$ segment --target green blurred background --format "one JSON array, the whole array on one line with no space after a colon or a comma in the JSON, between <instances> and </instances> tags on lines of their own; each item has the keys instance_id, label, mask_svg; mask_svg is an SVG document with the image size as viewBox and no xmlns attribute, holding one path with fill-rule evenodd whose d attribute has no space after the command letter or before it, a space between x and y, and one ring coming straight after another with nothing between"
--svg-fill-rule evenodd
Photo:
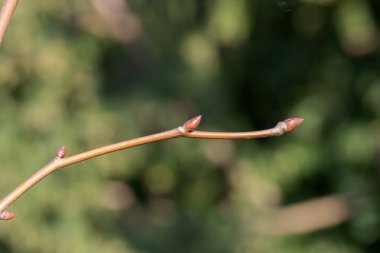
<instances>
[{"instance_id":1,"label":"green blurred background","mask_svg":"<svg viewBox=\"0 0 380 253\"><path fill-rule=\"evenodd\" d=\"M202 252L214 253L233 252L318 252L341 253L379 252L380 248L380 70L379 32L380 20L380 3L376 0L256 0L81 0L54 1L36 0L20 2L0 50L0 192L3 196L54 157L57 148L65 144L69 155L112 143L175 128L191 117L202 114L203 120L199 128L206 130L245 131L273 127L278 121L294 116L306 118L296 131L278 138L230 141L175 139L114 153L71 166L53 174L29 191L8 209L16 212L15 220L0 223L0 253L84 253L127 252L131 253Z\"/></svg>"}]
</instances>

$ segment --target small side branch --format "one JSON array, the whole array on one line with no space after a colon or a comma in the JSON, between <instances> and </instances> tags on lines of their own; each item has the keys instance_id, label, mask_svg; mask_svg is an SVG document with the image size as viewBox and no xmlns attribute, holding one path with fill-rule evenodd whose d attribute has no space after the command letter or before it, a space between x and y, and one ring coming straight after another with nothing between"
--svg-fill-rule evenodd
<instances>
[{"instance_id":1,"label":"small side branch","mask_svg":"<svg viewBox=\"0 0 380 253\"><path fill-rule=\"evenodd\" d=\"M299 118L291 118L284 121L280 122L273 128L265 130L258 131L244 132L218 132L196 131L189 131L184 134L184 137L192 138L215 139L243 139L262 138L274 136L280 136L285 133L293 131L298 125L302 123L303 119Z\"/></svg>"},{"instance_id":2,"label":"small side branch","mask_svg":"<svg viewBox=\"0 0 380 253\"><path fill-rule=\"evenodd\" d=\"M3 40L7 29L14 12L16 7L18 3L18 0L4 0L0 13L0 44L1 44ZM1 213L0 215L1 217Z\"/></svg>"},{"instance_id":3,"label":"small side branch","mask_svg":"<svg viewBox=\"0 0 380 253\"><path fill-rule=\"evenodd\" d=\"M117 143L101 147L75 155L65 158L66 152L65 147L61 147L56 153L55 157L47 164L22 183L0 201L0 220L9 220L14 218L14 213L7 211L6 208L14 202L33 186L53 172L61 168L102 155L113 152L137 146L159 141L178 137L193 138L220 139L244 139L261 138L273 136L279 136L287 132L293 131L296 127L302 123L303 119L301 118L291 118L280 122L273 128L259 131L243 132L220 132L194 131L199 125L201 120L201 116L198 116L187 121L180 127L167 131Z\"/></svg>"}]
</instances>

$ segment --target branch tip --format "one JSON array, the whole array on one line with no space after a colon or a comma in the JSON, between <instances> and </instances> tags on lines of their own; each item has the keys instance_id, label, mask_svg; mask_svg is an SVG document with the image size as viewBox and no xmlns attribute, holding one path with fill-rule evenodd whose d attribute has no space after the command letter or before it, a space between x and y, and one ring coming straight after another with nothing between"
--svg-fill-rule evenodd
<instances>
[{"instance_id":1,"label":"branch tip","mask_svg":"<svg viewBox=\"0 0 380 253\"><path fill-rule=\"evenodd\" d=\"M285 125L285 130L286 132L290 132L292 131L302 123L304 119L302 118L290 118L283 121L283 122Z\"/></svg>"},{"instance_id":2,"label":"branch tip","mask_svg":"<svg viewBox=\"0 0 380 253\"><path fill-rule=\"evenodd\" d=\"M190 119L184 123L182 127L188 132L190 132L194 130L199 126L202 116L200 115L195 117L191 119Z\"/></svg>"},{"instance_id":3,"label":"branch tip","mask_svg":"<svg viewBox=\"0 0 380 253\"><path fill-rule=\"evenodd\" d=\"M0 220L10 220L14 218L15 216L16 215L12 212L11 212L4 210L5 211L1 211L0 214Z\"/></svg>"},{"instance_id":4,"label":"branch tip","mask_svg":"<svg viewBox=\"0 0 380 253\"><path fill-rule=\"evenodd\" d=\"M57 150L56 154L56 158L57 158L61 159L65 157L66 152L66 148L63 146Z\"/></svg>"}]
</instances>

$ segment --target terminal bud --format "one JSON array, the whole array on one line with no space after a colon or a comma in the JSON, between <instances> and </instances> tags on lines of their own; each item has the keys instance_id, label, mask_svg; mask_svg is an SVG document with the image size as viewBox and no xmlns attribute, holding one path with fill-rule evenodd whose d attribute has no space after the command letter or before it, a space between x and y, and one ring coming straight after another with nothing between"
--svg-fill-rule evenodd
<instances>
[{"instance_id":1,"label":"terminal bud","mask_svg":"<svg viewBox=\"0 0 380 253\"><path fill-rule=\"evenodd\" d=\"M290 118L283 121L284 125L285 123L285 128L286 132L290 132L292 131L303 122L304 119L302 118Z\"/></svg>"}]
</instances>

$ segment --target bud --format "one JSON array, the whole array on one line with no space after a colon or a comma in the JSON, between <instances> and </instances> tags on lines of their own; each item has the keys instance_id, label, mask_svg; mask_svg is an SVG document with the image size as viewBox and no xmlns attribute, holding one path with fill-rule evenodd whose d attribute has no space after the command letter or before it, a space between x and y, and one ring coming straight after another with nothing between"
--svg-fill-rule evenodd
<instances>
[{"instance_id":1,"label":"bud","mask_svg":"<svg viewBox=\"0 0 380 253\"><path fill-rule=\"evenodd\" d=\"M183 124L183 128L188 132L190 132L194 130L199 126L202 116L200 115L198 116L193 118L187 121Z\"/></svg>"},{"instance_id":2,"label":"bud","mask_svg":"<svg viewBox=\"0 0 380 253\"><path fill-rule=\"evenodd\" d=\"M302 118L290 118L283 121L284 125L285 123L286 132L290 132L292 131L303 122L304 119Z\"/></svg>"},{"instance_id":3,"label":"bud","mask_svg":"<svg viewBox=\"0 0 380 253\"><path fill-rule=\"evenodd\" d=\"M5 210L3 211L1 211L0 214L0 220L10 220L14 218L15 216L16 215L12 212L9 212Z\"/></svg>"},{"instance_id":4,"label":"bud","mask_svg":"<svg viewBox=\"0 0 380 253\"><path fill-rule=\"evenodd\" d=\"M65 157L66 152L66 148L63 146L57 150L56 154L56 158L60 158L61 159Z\"/></svg>"}]
</instances>

